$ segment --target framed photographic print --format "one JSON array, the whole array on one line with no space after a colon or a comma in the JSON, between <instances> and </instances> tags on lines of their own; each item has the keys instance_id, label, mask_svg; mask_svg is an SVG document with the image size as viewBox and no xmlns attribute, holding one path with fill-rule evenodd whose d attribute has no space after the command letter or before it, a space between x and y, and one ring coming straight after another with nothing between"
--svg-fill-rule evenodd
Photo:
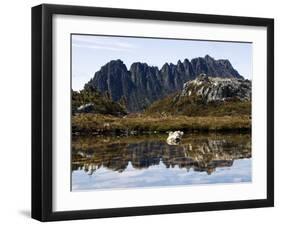
<instances>
[{"instance_id":1,"label":"framed photographic print","mask_svg":"<svg viewBox=\"0 0 281 226\"><path fill-rule=\"evenodd\" d=\"M274 205L274 30L274 19L152 11L43 4L32 8L32 217L41 221L47 221L173 213L245 208L268 207Z\"/></svg>"}]
</instances>

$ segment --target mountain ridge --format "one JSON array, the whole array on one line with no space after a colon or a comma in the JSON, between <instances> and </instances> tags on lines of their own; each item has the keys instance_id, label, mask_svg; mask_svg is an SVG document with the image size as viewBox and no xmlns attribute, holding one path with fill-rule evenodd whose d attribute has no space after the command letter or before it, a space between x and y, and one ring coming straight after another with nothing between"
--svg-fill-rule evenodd
<instances>
[{"instance_id":1,"label":"mountain ridge","mask_svg":"<svg viewBox=\"0 0 281 226\"><path fill-rule=\"evenodd\" d=\"M117 102L121 99L125 99L127 110L133 112L141 111L143 110L152 103L170 94L182 89L184 84L188 81L195 79L198 75L203 73L212 77L235 78L240 79L244 79L242 75L240 75L236 69L234 69L229 60L225 59L216 60L207 54L205 57L201 57L193 58L190 62L187 58L182 61L178 60L177 64L169 63L164 63L162 67L150 66L146 63L138 62L133 62L128 70L127 66L119 59L113 60L102 66L100 70L96 72L93 78L89 82L85 84L84 88L92 87L103 93L108 92L112 100Z\"/></svg>"}]
</instances>

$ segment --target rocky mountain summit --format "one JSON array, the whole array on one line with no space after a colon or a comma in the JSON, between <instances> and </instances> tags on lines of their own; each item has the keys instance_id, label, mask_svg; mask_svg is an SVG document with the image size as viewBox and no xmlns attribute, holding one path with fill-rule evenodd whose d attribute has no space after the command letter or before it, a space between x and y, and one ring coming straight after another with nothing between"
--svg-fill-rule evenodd
<instances>
[{"instance_id":1,"label":"rocky mountain summit","mask_svg":"<svg viewBox=\"0 0 281 226\"><path fill-rule=\"evenodd\" d=\"M244 79L224 78L207 76L206 74L201 74L194 80L192 80L185 83L182 91L179 97L181 98L184 97L197 98L195 99L201 98L204 102L208 103L214 101L225 101L232 100L236 99L242 101L251 101L251 81Z\"/></svg>"},{"instance_id":2,"label":"rocky mountain summit","mask_svg":"<svg viewBox=\"0 0 281 226\"><path fill-rule=\"evenodd\" d=\"M208 55L204 57L199 57L191 60L185 59L183 62L179 60L176 65L171 63L165 63L160 70L158 67L150 66L145 63L137 62L132 64L129 70L121 60L114 60L101 67L101 68L88 83L85 84L85 88L93 87L102 93L108 93L113 101L117 102L124 98L127 110L132 112L141 111L147 107L152 103L165 97L175 92L182 90L183 86L187 81L194 80L199 74L203 73L211 77L233 78L244 79L232 66L229 60L216 60Z\"/></svg>"}]
</instances>

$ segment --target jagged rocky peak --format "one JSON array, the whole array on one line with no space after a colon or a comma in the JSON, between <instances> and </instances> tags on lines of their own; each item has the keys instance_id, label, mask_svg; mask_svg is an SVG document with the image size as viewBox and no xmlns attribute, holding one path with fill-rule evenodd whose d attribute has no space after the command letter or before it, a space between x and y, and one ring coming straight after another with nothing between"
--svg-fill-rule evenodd
<instances>
[{"instance_id":1,"label":"jagged rocky peak","mask_svg":"<svg viewBox=\"0 0 281 226\"><path fill-rule=\"evenodd\" d=\"M122 70L127 71L127 68L123 61L119 59L115 60L112 60L107 63L101 67L100 71L105 72L112 72L118 70Z\"/></svg>"},{"instance_id":2,"label":"jagged rocky peak","mask_svg":"<svg viewBox=\"0 0 281 226\"><path fill-rule=\"evenodd\" d=\"M184 72L185 70L184 64L179 60L177 63L177 64L176 68L177 66L177 71L180 72Z\"/></svg>"},{"instance_id":3,"label":"jagged rocky peak","mask_svg":"<svg viewBox=\"0 0 281 226\"><path fill-rule=\"evenodd\" d=\"M106 65L118 65L125 66L126 68L126 66L122 60L118 59L114 60L112 60L107 63Z\"/></svg>"},{"instance_id":4,"label":"jagged rocky peak","mask_svg":"<svg viewBox=\"0 0 281 226\"><path fill-rule=\"evenodd\" d=\"M128 70L125 64L119 59L113 60L102 66L100 70L96 72L94 76L84 87L95 87L100 93L109 93L113 101L119 101L123 96L127 102L127 109L134 112L143 110L153 102L171 94L180 91L185 83L196 78L199 74L204 73L209 76L216 77L235 78L244 79L232 66L228 60L216 60L207 54L205 57L201 57L195 58L190 61L187 58L182 61L178 60L177 64L166 63L159 69L155 66L151 66L146 63L138 62L133 63Z\"/></svg>"},{"instance_id":5,"label":"jagged rocky peak","mask_svg":"<svg viewBox=\"0 0 281 226\"><path fill-rule=\"evenodd\" d=\"M123 97L121 96L129 95L130 91L131 90L133 85L130 77L130 73L127 69L126 65L119 59L115 60L113 60L102 66L100 70L96 72L94 77L86 84L85 83L85 88L89 87L93 87L97 89L100 93L108 92L113 101L118 101Z\"/></svg>"},{"instance_id":6,"label":"jagged rocky peak","mask_svg":"<svg viewBox=\"0 0 281 226\"><path fill-rule=\"evenodd\" d=\"M215 61L215 59L209 55L207 53L204 58L206 59L204 60Z\"/></svg>"},{"instance_id":7,"label":"jagged rocky peak","mask_svg":"<svg viewBox=\"0 0 281 226\"><path fill-rule=\"evenodd\" d=\"M229 78L215 77L208 76L203 73L198 75L196 79L186 82L180 95L182 97L198 97L202 98L205 102L218 101L236 100L235 99L242 101L247 101L251 100L251 81L246 79Z\"/></svg>"},{"instance_id":8,"label":"jagged rocky peak","mask_svg":"<svg viewBox=\"0 0 281 226\"><path fill-rule=\"evenodd\" d=\"M186 58L185 60L184 58L183 64L185 65L189 65L190 63L190 61Z\"/></svg>"},{"instance_id":9,"label":"jagged rocky peak","mask_svg":"<svg viewBox=\"0 0 281 226\"><path fill-rule=\"evenodd\" d=\"M234 69L229 60L225 59L222 59L216 60L207 54L205 57L200 57L192 59L191 62L194 72L197 75L201 73L205 73L209 76L216 77L225 77L244 78Z\"/></svg>"},{"instance_id":10,"label":"jagged rocky peak","mask_svg":"<svg viewBox=\"0 0 281 226\"><path fill-rule=\"evenodd\" d=\"M136 62L131 65L130 70L131 74L141 74L143 76L147 76L149 74L155 74L159 73L159 71L158 67L154 66L150 66L146 63L138 62Z\"/></svg>"},{"instance_id":11,"label":"jagged rocky peak","mask_svg":"<svg viewBox=\"0 0 281 226\"><path fill-rule=\"evenodd\" d=\"M130 68L130 71L143 70L143 69L148 67L147 63L137 62L136 62L132 64Z\"/></svg>"},{"instance_id":12,"label":"jagged rocky peak","mask_svg":"<svg viewBox=\"0 0 281 226\"><path fill-rule=\"evenodd\" d=\"M170 68L168 63L166 63L162 66L161 71L161 72L164 71L162 72L169 70L169 68Z\"/></svg>"},{"instance_id":13,"label":"jagged rocky peak","mask_svg":"<svg viewBox=\"0 0 281 226\"><path fill-rule=\"evenodd\" d=\"M128 71L126 65L119 59L115 60L112 60L107 63L101 67L101 69L95 73L94 77L85 85L91 85L96 88L97 88L102 91L104 87L101 88L99 85L103 82L110 77L118 77L124 74L128 73Z\"/></svg>"}]
</instances>

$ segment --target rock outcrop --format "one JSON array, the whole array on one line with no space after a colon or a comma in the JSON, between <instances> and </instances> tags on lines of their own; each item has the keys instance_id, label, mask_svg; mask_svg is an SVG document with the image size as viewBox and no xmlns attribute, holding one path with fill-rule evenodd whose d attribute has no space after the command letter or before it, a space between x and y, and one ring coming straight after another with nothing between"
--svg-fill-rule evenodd
<instances>
[{"instance_id":1,"label":"rock outcrop","mask_svg":"<svg viewBox=\"0 0 281 226\"><path fill-rule=\"evenodd\" d=\"M185 82L182 90L169 96L155 102L146 109L146 114L152 114L157 113L162 115L162 113L176 115L199 116L224 116L251 115L251 91L252 85L250 80L244 79L230 78L212 77L205 74L199 74L196 79Z\"/></svg>"},{"instance_id":2,"label":"rock outcrop","mask_svg":"<svg viewBox=\"0 0 281 226\"><path fill-rule=\"evenodd\" d=\"M88 104L83 104L78 107L77 110L78 113L87 113L94 112L95 110L95 105L92 103L86 103Z\"/></svg>"},{"instance_id":3,"label":"rock outcrop","mask_svg":"<svg viewBox=\"0 0 281 226\"><path fill-rule=\"evenodd\" d=\"M185 83L182 91L179 97L190 97L201 98L204 102L208 103L214 101L225 101L230 100L237 99L241 101L251 101L251 81L247 80L238 79L230 78L210 77L205 74L200 74L195 80L189 81Z\"/></svg>"}]
</instances>

